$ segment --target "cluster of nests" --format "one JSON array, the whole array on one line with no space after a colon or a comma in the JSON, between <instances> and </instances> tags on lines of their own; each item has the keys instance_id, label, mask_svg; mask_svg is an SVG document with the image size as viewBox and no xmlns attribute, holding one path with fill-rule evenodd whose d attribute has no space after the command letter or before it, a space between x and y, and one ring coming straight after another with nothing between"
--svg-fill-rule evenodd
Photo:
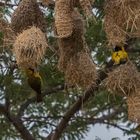
<instances>
[{"instance_id":1,"label":"cluster of nests","mask_svg":"<svg viewBox=\"0 0 140 140\"><path fill-rule=\"evenodd\" d=\"M68 86L78 86L84 88L84 89L91 85L95 85L97 77L96 68L94 63L93 62L88 49L84 36L85 30L84 21L81 15L78 10L78 8L74 8L81 6L84 12L87 16L91 16L92 10L89 0L71 0L73 1L67 0L57 0L55 4L55 18L56 34L58 38L58 42L59 46L60 56L58 64L58 68L65 74L65 80Z\"/></svg>"},{"instance_id":2,"label":"cluster of nests","mask_svg":"<svg viewBox=\"0 0 140 140\"><path fill-rule=\"evenodd\" d=\"M108 40L111 45L115 45L124 44L127 38L127 37L131 37L131 38L135 37L139 37L140 35L140 4L138 0L106 0L105 3L104 7L105 15L104 24L104 28L106 32Z\"/></svg>"},{"instance_id":3,"label":"cluster of nests","mask_svg":"<svg viewBox=\"0 0 140 140\"><path fill-rule=\"evenodd\" d=\"M92 61L87 45L85 41L84 34L85 31L84 22L81 15L77 9L80 8L84 11L85 15L90 17L93 16L91 4L89 0L56 0L55 3L55 23L58 40L60 56L59 59L58 66L61 71L64 72L66 81L69 85L75 86L75 85L80 87L85 88L91 84L95 84L96 79L97 77L95 64ZM37 2L37 0L22 0L19 4L17 8L14 12L11 19L11 26L2 23L3 29L8 29L8 32L3 31L5 35L4 39L9 39L9 37L15 37L12 40L13 48L12 50L14 55L15 55L18 66L23 69L31 68L35 69L40 63L43 58L45 53L48 46L47 39L45 35L46 31L46 22ZM54 4L49 0L42 0L43 3L47 5ZM13 33L15 35L10 35Z\"/></svg>"},{"instance_id":4,"label":"cluster of nests","mask_svg":"<svg viewBox=\"0 0 140 140\"><path fill-rule=\"evenodd\" d=\"M133 38L140 37L140 2L136 0L106 0L105 2L104 9L105 13L104 22L104 27L107 37L110 46L119 45L125 44L127 38ZM127 96L128 112L128 116L130 120L139 122L140 124L140 116L139 112L140 104L140 74L137 70L135 66L132 62L128 62L124 65L120 66L111 72L109 73L108 78L104 80L104 85L108 90L109 92L114 93L115 93Z\"/></svg>"},{"instance_id":5,"label":"cluster of nests","mask_svg":"<svg viewBox=\"0 0 140 140\"><path fill-rule=\"evenodd\" d=\"M128 116L129 120L140 123L140 113L139 115L138 111L140 107L140 74L137 69L135 65L130 61L129 60L126 64L122 65L121 65L108 74L108 76L103 82L104 87L110 92L108 93L110 93L127 97L128 112Z\"/></svg>"},{"instance_id":6,"label":"cluster of nests","mask_svg":"<svg viewBox=\"0 0 140 140\"><path fill-rule=\"evenodd\" d=\"M22 0L19 4L19 5L13 14L11 20L11 27L17 36L13 46L14 46L13 51L14 55L15 55L18 66L22 68L23 69L31 68L36 69L36 68L40 63L44 56L47 48L48 47L47 40L46 35L45 37L46 27L46 22L42 13L36 0Z\"/></svg>"},{"instance_id":7,"label":"cluster of nests","mask_svg":"<svg viewBox=\"0 0 140 140\"><path fill-rule=\"evenodd\" d=\"M92 16L92 8L89 0L55 0L55 20L56 34L58 41L60 55L59 56L58 66L59 70L65 74L65 79L68 85L74 86L76 85L80 87L85 88L90 85L96 85L96 81L97 77L96 67L91 58L89 50L85 41L84 34L85 32L84 21L78 9L80 6L84 12L88 16ZM15 55L17 62L18 66L25 68L30 67L35 68L41 61L43 57L48 46L45 34L46 30L46 23L42 13L40 10L36 0L22 0L12 16L11 24L12 30L10 28L10 31L14 32L17 36L14 45L13 52ZM127 36L132 37L140 37L140 4L138 0L106 0L104 8L105 12L104 26L110 45L117 45L125 43ZM103 82L108 91L114 93L119 93L127 96L128 110L129 117L131 120L140 121L140 117L138 111L140 107L139 98L140 79L140 75L135 66L132 62L128 61L125 65L121 65L111 72L109 74L107 78ZM5 30L9 30L8 26L10 25L2 24L0 20L0 26L6 26ZM5 38L9 38L7 33Z\"/></svg>"}]
</instances>

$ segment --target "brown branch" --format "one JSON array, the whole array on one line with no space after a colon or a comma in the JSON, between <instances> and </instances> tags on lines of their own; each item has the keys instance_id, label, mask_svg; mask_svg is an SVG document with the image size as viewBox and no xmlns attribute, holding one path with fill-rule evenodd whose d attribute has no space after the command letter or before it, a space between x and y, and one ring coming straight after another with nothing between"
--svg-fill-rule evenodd
<instances>
[{"instance_id":1,"label":"brown branch","mask_svg":"<svg viewBox=\"0 0 140 140\"><path fill-rule=\"evenodd\" d=\"M0 104L0 114L3 114L5 110L5 106L2 104Z\"/></svg>"},{"instance_id":2,"label":"brown branch","mask_svg":"<svg viewBox=\"0 0 140 140\"><path fill-rule=\"evenodd\" d=\"M53 132L49 134L47 138L44 140L60 140L58 139L62 136L61 135L66 127L67 127L68 123L72 117L73 117L76 112L80 110L81 106L92 96L95 96L95 91L97 91L100 83L103 79L105 79L107 75L106 74L106 73L102 71L101 70L99 79L97 79L97 85L95 86L91 85L85 92L73 105L69 110L65 113L63 118L58 125L55 130L53 134Z\"/></svg>"},{"instance_id":3,"label":"brown branch","mask_svg":"<svg viewBox=\"0 0 140 140\"><path fill-rule=\"evenodd\" d=\"M27 109L27 108L30 104L35 102L36 100L36 98L34 97L30 99L29 99L24 103L21 105L19 111L17 115L19 117L23 116L25 109ZM60 91L64 89L64 85L59 85L53 88L47 89L43 92L43 96L50 95L56 93L60 93L57 91Z\"/></svg>"},{"instance_id":4,"label":"brown branch","mask_svg":"<svg viewBox=\"0 0 140 140\"><path fill-rule=\"evenodd\" d=\"M114 108L114 112L113 110L112 113L105 115L104 115L99 118L89 117L91 118L85 118L86 122L89 124L101 123L105 121L109 122L110 120L119 114L120 114L125 111L125 110L126 109L121 106L119 107L115 109Z\"/></svg>"},{"instance_id":5,"label":"brown branch","mask_svg":"<svg viewBox=\"0 0 140 140\"><path fill-rule=\"evenodd\" d=\"M4 105L0 105L0 109L3 114L9 121L10 122L15 126L16 130L20 133L21 137L25 140L36 140L34 138L26 128L23 124L23 122L17 117L13 115L9 112L9 109L8 111Z\"/></svg>"}]
</instances>

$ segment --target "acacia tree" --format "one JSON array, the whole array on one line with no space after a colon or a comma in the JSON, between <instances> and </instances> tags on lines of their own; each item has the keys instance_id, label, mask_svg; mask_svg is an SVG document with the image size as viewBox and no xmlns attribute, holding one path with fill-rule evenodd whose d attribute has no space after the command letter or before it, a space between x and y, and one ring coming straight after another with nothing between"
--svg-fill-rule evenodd
<instances>
[{"instance_id":1,"label":"acacia tree","mask_svg":"<svg viewBox=\"0 0 140 140\"><path fill-rule=\"evenodd\" d=\"M38 4L43 12L47 23L47 29L46 33L48 37L49 48L42 63L39 67L41 75L43 79L43 96L44 100L41 104L37 104L33 91L28 85L26 79L26 75L17 66L14 55L13 55L11 42L5 45L3 39L5 38L14 37L10 31L7 37L7 30L1 30L0 33L0 101L0 139L23 139L28 140L43 139L48 140L67 139L71 140L82 139L89 130L91 125L94 125L98 123L104 124L115 127L121 130L127 135L134 134L133 138L137 139L140 137L137 131L133 127L126 129L133 123L128 120L126 98L119 95L115 95L109 94L107 90L101 84L104 79L108 77L107 73L111 73L112 69L116 69L108 60L110 59L111 51L106 47L108 41L103 27L104 11L103 7L104 1L100 0L96 0L92 6L95 11L96 23L89 19L86 29L87 29L85 35L86 41L91 51L93 60L97 63L98 71L98 77L96 80L96 86L91 84L88 88L86 87L84 92L81 88L66 88L65 83L64 74L59 71L57 67L58 60L59 58L57 38L53 34L54 13L55 1L48 1L46 6L41 0ZM0 1L1 19L7 19L8 21L3 24L3 26L9 22L15 8L19 5L19 1L6 0L8 1ZM127 43L127 51L129 52L129 56L131 60L136 63L137 68L139 69L139 40L138 38L132 38ZM119 125L118 120L125 123L124 127Z\"/></svg>"}]
</instances>

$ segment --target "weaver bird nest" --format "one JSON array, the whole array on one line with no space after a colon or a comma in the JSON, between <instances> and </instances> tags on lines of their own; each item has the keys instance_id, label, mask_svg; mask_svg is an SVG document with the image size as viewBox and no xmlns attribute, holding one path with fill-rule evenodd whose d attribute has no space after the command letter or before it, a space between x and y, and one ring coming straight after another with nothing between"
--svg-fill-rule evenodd
<instances>
[{"instance_id":1,"label":"weaver bird nest","mask_svg":"<svg viewBox=\"0 0 140 140\"><path fill-rule=\"evenodd\" d=\"M73 56L70 60L67 66L65 73L65 79L67 83L71 86L77 85L81 87L86 88L91 85L95 85L95 82L97 78L96 68L95 65L92 60L88 53L87 53L83 51L79 52L78 51L77 55Z\"/></svg>"},{"instance_id":2,"label":"weaver bird nest","mask_svg":"<svg viewBox=\"0 0 140 140\"><path fill-rule=\"evenodd\" d=\"M62 38L67 37L71 35L73 30L72 17L71 12L72 14L72 7L69 5L71 4L66 1L68 0L57 0L55 3L55 24L57 32L58 37Z\"/></svg>"},{"instance_id":3,"label":"weaver bird nest","mask_svg":"<svg viewBox=\"0 0 140 140\"><path fill-rule=\"evenodd\" d=\"M89 51L86 44L84 37L84 23L82 18L80 14L75 8L72 14L73 20L73 26L74 30L71 36L67 38L59 39L59 44L60 56L58 66L61 71L65 73L65 78L67 83L69 83L69 85L77 85L81 87L85 88L91 84L95 84L95 81L97 77L96 70L94 63L93 63L90 54L89 56Z\"/></svg>"},{"instance_id":4,"label":"weaver bird nest","mask_svg":"<svg viewBox=\"0 0 140 140\"><path fill-rule=\"evenodd\" d=\"M16 40L14 44L14 47L13 52L15 55L17 62L17 64L21 67L28 68L26 67L34 68L40 63L46 51L47 45L48 47L46 40L45 35L40 29L33 26L29 29L25 30L20 34L18 35Z\"/></svg>"},{"instance_id":5,"label":"weaver bird nest","mask_svg":"<svg viewBox=\"0 0 140 140\"><path fill-rule=\"evenodd\" d=\"M140 75L136 68L134 64L131 63L133 62L128 61L126 64L122 65L121 65L108 74L108 76L104 81L104 85L107 89L110 92L116 94L114 93L118 94L130 96L130 95L138 93L138 92L140 85Z\"/></svg>"},{"instance_id":6,"label":"weaver bird nest","mask_svg":"<svg viewBox=\"0 0 140 140\"><path fill-rule=\"evenodd\" d=\"M9 47L14 43L16 36L13 30L10 28L9 23L7 23L4 19L0 18L0 32L1 36L0 41L0 45L2 45L4 47Z\"/></svg>"},{"instance_id":7,"label":"weaver bird nest","mask_svg":"<svg viewBox=\"0 0 140 140\"><path fill-rule=\"evenodd\" d=\"M104 26L107 36L108 39L110 44L117 45L124 44L126 40L126 37L140 37L140 2L137 0L106 0L104 8L105 12L105 15Z\"/></svg>"},{"instance_id":8,"label":"weaver bird nest","mask_svg":"<svg viewBox=\"0 0 140 140\"><path fill-rule=\"evenodd\" d=\"M43 16L43 14L39 8L38 4L37 4L36 0L22 0L19 5L15 11L12 16L11 22L11 26L13 30L17 33L19 33L31 27L31 26L35 26L39 28L44 32L46 31L46 24L45 20Z\"/></svg>"},{"instance_id":9,"label":"weaver bird nest","mask_svg":"<svg viewBox=\"0 0 140 140\"><path fill-rule=\"evenodd\" d=\"M140 94L136 94L138 95L134 95L127 98L128 113L128 119L134 122L140 123Z\"/></svg>"},{"instance_id":10,"label":"weaver bird nest","mask_svg":"<svg viewBox=\"0 0 140 140\"><path fill-rule=\"evenodd\" d=\"M71 36L74 31L73 18L73 11L75 7L77 7L81 6L85 14L90 17L93 16L92 8L91 4L89 0L57 0L55 3L55 21L56 31L59 38L66 38Z\"/></svg>"}]
</instances>

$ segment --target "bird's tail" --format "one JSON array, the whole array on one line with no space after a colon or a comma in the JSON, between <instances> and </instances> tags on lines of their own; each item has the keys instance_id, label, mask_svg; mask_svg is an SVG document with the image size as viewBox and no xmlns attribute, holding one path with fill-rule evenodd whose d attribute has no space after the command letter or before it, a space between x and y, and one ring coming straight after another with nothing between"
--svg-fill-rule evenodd
<instances>
[{"instance_id":1,"label":"bird's tail","mask_svg":"<svg viewBox=\"0 0 140 140\"><path fill-rule=\"evenodd\" d=\"M40 90L39 92L37 92L36 98L38 103L43 101L43 98Z\"/></svg>"}]
</instances>

